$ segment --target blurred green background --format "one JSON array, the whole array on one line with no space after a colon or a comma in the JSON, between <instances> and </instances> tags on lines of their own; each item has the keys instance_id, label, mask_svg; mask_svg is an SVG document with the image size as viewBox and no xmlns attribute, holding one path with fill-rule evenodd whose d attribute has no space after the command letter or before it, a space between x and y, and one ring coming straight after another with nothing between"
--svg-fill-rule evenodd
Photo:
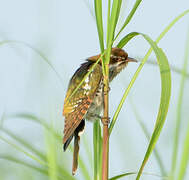
<instances>
[{"instance_id":1,"label":"blurred green background","mask_svg":"<svg viewBox=\"0 0 189 180\"><path fill-rule=\"evenodd\" d=\"M62 115L63 103L69 80L73 73L86 58L99 53L99 45L93 9L93 1L84 0L76 1L67 1L35 0L31 1L17 0L0 0L0 101L0 124L1 128L0 135L0 179L7 180L34 179L86 179L87 175L92 179L93 173L92 161L93 143L92 133L93 129L92 123L87 123L81 143L80 154L87 170L80 167L75 177L71 178L72 150L63 153L61 138L63 134L64 119ZM139 76L122 110L111 137L110 142L110 177L122 173L138 171L149 142L137 120L141 120L149 132L152 133L158 110L160 95L160 80L159 71L156 65L146 64ZM189 0L178 1L164 0L155 1L145 0L141 4L132 20L122 35L134 31L139 31L147 34L154 40L173 19L189 7ZM167 119L161 135L156 147L164 164L164 171L168 174L171 169L173 146L176 123L178 98L181 78L181 74L172 70L172 95ZM187 15L173 27L159 44L164 50L172 67L182 70L186 51L186 42L189 26L189 16ZM112 82L110 96L110 117L112 117L124 91L137 67L136 63L130 65ZM184 85L183 99L181 109L178 165L180 162L180 157L189 119L188 113L189 105L189 82L188 75ZM137 38L129 43L125 49L130 56L140 60L148 50L149 46L142 38ZM161 171L153 153L143 172L161 175ZM124 1L118 28L120 26L134 3L132 0ZM141 180L154 180L163 178L152 175L142 175ZM48 59L60 76L61 80L50 66L43 59ZM135 179L135 176L129 176L122 179ZM184 178L189 179L189 168ZM150 60L155 62L155 57L152 53ZM48 163L53 166L50 171L48 167ZM5 42L8 40L14 40L14 42ZM36 49L43 54L36 53ZM55 133L54 137L51 132Z\"/></svg>"}]
</instances>

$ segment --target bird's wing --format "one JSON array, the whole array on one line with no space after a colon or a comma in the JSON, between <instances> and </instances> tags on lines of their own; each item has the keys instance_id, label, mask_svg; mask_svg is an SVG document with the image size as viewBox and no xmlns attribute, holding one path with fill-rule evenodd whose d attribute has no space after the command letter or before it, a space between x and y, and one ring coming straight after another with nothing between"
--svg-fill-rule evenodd
<instances>
[{"instance_id":1,"label":"bird's wing","mask_svg":"<svg viewBox=\"0 0 189 180\"><path fill-rule=\"evenodd\" d=\"M65 143L69 137L73 134L75 130L80 123L87 112L91 104L96 93L96 91L102 79L102 71L101 66L97 64L94 69L92 73L88 76L81 86L74 95L70 98L69 97L77 86L78 86L88 71L92 64L89 62L87 62L81 65L81 66L76 72L73 76L70 82L66 96L64 103L63 115L65 116L64 133L63 143Z\"/></svg>"}]
</instances>

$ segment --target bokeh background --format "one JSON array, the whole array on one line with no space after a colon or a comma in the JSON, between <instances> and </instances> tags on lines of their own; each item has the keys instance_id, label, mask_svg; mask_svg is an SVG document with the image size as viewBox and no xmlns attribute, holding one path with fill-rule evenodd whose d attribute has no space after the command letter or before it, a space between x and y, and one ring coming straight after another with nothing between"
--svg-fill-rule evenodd
<instances>
[{"instance_id":1,"label":"bokeh background","mask_svg":"<svg viewBox=\"0 0 189 180\"><path fill-rule=\"evenodd\" d=\"M1 127L8 129L15 134L25 140L34 147L44 152L48 151L47 145L44 135L44 129L26 118L14 117L15 114L25 113L32 114L49 123L61 136L63 131L64 119L62 115L63 103L69 80L73 73L86 58L99 53L99 45L93 9L93 1L82 0L76 1L54 0L34 0L30 1L20 0L0 0L0 106ZM136 110L142 122L146 125L149 132L152 133L158 110L160 98L160 79L158 67L156 65L146 64L140 74L127 99L121 112L110 139L110 177L125 172L136 172L139 168L144 156L148 142L139 124L136 119ZM184 0L166 1L162 0L156 1L145 0L141 4L133 19L122 34L122 37L127 33L134 31L142 32L149 35L154 40L174 18L185 10L189 8L189 0ZM172 71L172 93L169 112L166 122L159 140L156 146L160 154L164 164L166 173L170 172L171 166L174 133L175 127L177 104L181 74ZM186 39L189 27L189 16L187 15L174 26L159 44L166 54L171 65L181 70L183 63L185 51ZM0 179L6 180L29 179L48 179L48 177L32 169L16 163L0 158ZM133 63L128 66L111 84L110 101L110 116L112 117L120 100L122 95L138 65ZM129 54L129 56L140 60L148 50L149 46L143 39L139 37L131 41L125 49ZM88 167L89 172L92 175L91 161L86 154L85 148L86 144L90 150L92 160L92 153L93 139L92 134L93 127L92 123L87 123L84 138L81 142L81 155ZM182 111L181 134L179 141L179 149L182 146L187 127L189 103L189 82L187 78L184 90L184 98L182 106ZM32 160L15 148L0 139L0 156L7 154L21 159L39 166L36 162ZM63 153L61 141L58 141L55 145L59 162L71 173L72 155L70 151ZM145 172L156 174L161 174L153 153L145 168ZM124 5L121 14L121 19L118 25L119 28L135 2L133 0L123 1ZM36 48L48 59L60 76L61 80L48 64L31 48ZM151 180L162 179L160 177L145 175L140 179L147 180ZM11 142L18 143L1 131L0 135ZM80 169L74 179L83 179ZM4 40L13 40L18 42L1 44ZM131 176L123 179L135 179L135 176ZM152 53L150 60L156 60ZM189 171L185 178L189 179Z\"/></svg>"}]
</instances>

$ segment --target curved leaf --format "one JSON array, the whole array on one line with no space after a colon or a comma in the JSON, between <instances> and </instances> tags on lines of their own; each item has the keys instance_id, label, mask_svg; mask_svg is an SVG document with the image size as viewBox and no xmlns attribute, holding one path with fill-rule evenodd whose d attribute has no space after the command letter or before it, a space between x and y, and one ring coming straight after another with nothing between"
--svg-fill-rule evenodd
<instances>
[{"instance_id":1,"label":"curved leaf","mask_svg":"<svg viewBox=\"0 0 189 180\"><path fill-rule=\"evenodd\" d=\"M43 59L51 68L55 73L59 79L62 85L64 81L63 80L60 75L56 70L49 60L41 51L29 44L25 42L12 40L3 40L5 41L0 41L0 46L7 44L11 44L11 43L15 44L19 44L24 45L24 46L29 48L31 49Z\"/></svg>"},{"instance_id":2,"label":"curved leaf","mask_svg":"<svg viewBox=\"0 0 189 180\"><path fill-rule=\"evenodd\" d=\"M157 44L146 35L141 33L134 32L135 36L133 34L133 38L134 37L138 35L142 35L146 41L150 44L151 47L154 51L156 55L160 71L161 79L161 96L159 110L154 129L148 148L141 166L139 172L137 176L137 180L140 178L141 174L146 163L155 146L165 121L168 110L171 92L171 77L169 64L167 58L163 52L162 49L158 48ZM111 123L110 128L110 134L111 132L113 127L124 103L126 99L131 88L139 74L139 73L147 60L147 58L144 58L134 75L133 78L130 83L123 96Z\"/></svg>"},{"instance_id":3,"label":"curved leaf","mask_svg":"<svg viewBox=\"0 0 189 180\"><path fill-rule=\"evenodd\" d=\"M140 34L137 32L132 32L128 34L123 38L121 40L118 44L117 46L118 48L122 48L133 38L138 35Z\"/></svg>"},{"instance_id":4,"label":"curved leaf","mask_svg":"<svg viewBox=\"0 0 189 180\"><path fill-rule=\"evenodd\" d=\"M121 174L113 177L108 180L116 180L122 178L126 176L129 176L137 174L137 172L130 172L122 174ZM146 175L148 175L158 177L162 179L160 180L167 179L167 177L158 175L151 173L147 173L145 172L141 174Z\"/></svg>"}]
</instances>

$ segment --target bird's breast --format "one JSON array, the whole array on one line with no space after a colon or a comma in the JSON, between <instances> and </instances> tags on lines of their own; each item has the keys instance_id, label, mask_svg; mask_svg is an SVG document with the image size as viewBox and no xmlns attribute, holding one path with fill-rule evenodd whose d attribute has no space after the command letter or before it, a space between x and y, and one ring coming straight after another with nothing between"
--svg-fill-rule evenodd
<instances>
[{"instance_id":1,"label":"bird's breast","mask_svg":"<svg viewBox=\"0 0 189 180\"><path fill-rule=\"evenodd\" d=\"M101 81L98 88L96 92L93 100L88 110L86 115L86 119L90 121L93 121L97 119L97 116L99 116L103 108L103 81Z\"/></svg>"}]
</instances>

